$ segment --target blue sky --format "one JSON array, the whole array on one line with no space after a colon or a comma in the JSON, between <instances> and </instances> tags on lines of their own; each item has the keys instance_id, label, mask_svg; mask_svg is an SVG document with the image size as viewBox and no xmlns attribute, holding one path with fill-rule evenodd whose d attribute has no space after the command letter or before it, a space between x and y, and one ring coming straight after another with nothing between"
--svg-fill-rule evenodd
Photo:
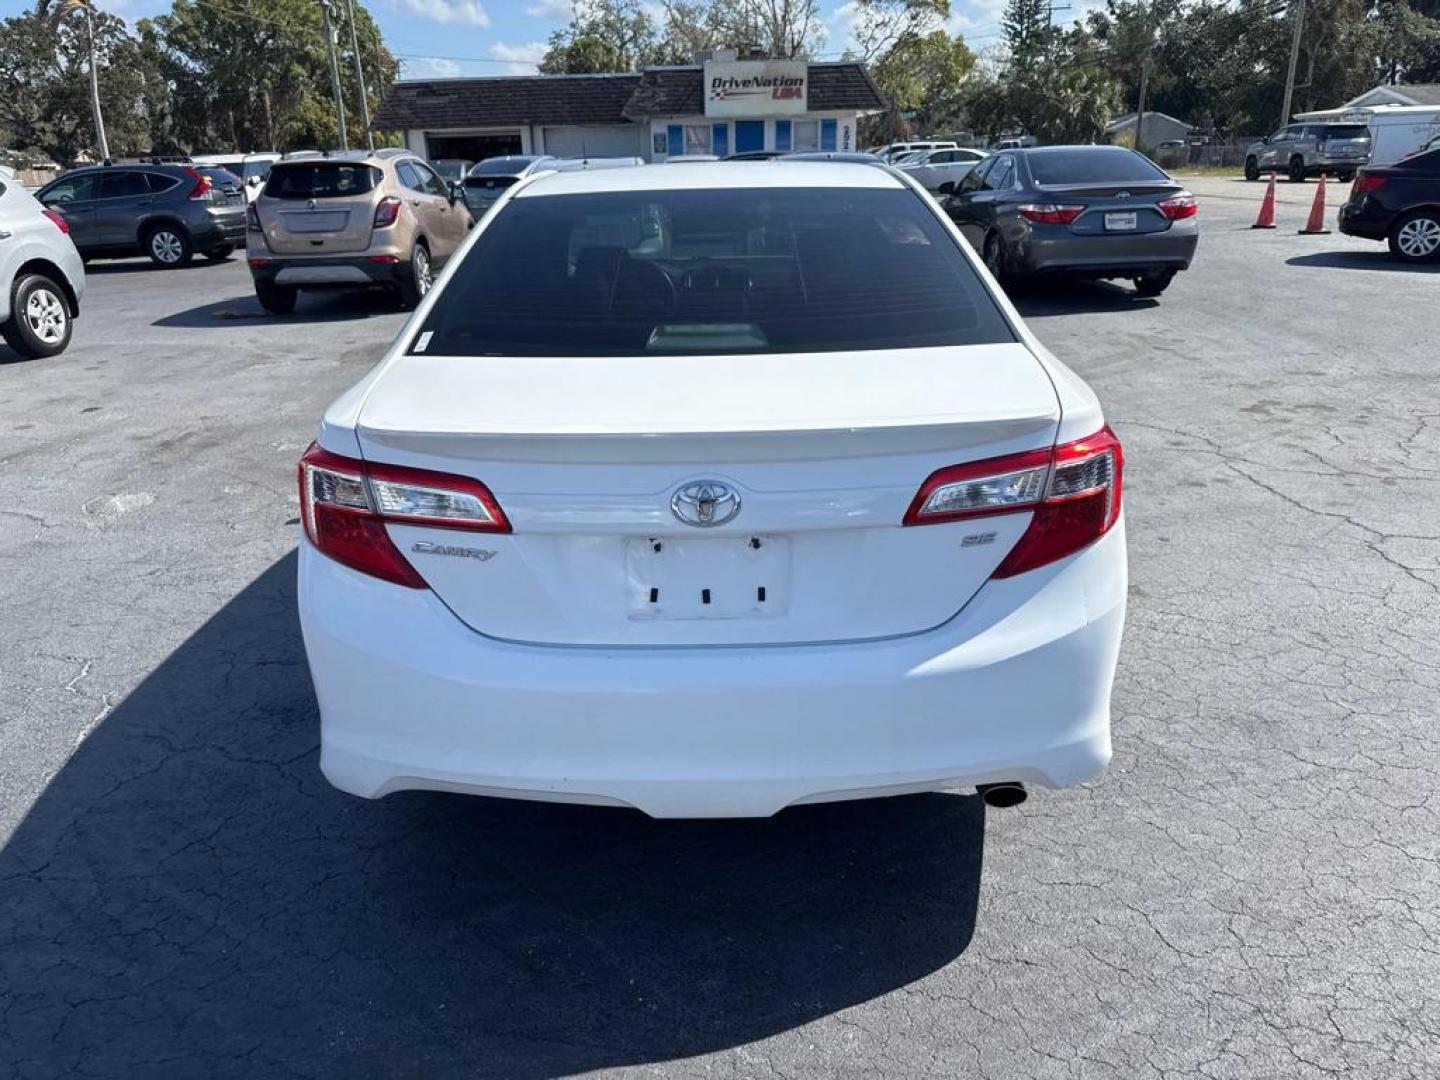
<instances>
[{"instance_id":1,"label":"blue sky","mask_svg":"<svg viewBox=\"0 0 1440 1080\"><path fill-rule=\"evenodd\" d=\"M381 27L388 45L402 62L402 78L414 78L531 73L551 31L566 24L570 19L571 0L363 0ZM998 19L1004 0L952 0L951 30L965 35L977 51L998 40ZM850 5L842 0L823 0L821 7L828 39L821 57L839 56L849 42L848 21ZM170 0L95 0L98 7L131 20L168 11ZM0 0L0 15L11 16L33 6L33 0ZM659 4L653 4L657 16L664 14Z\"/></svg>"}]
</instances>

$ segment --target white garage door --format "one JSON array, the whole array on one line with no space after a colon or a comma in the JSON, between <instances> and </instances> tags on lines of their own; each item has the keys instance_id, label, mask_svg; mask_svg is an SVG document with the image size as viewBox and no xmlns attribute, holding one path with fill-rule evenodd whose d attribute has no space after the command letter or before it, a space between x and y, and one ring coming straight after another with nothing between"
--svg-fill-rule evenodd
<instances>
[{"instance_id":1,"label":"white garage door","mask_svg":"<svg viewBox=\"0 0 1440 1080\"><path fill-rule=\"evenodd\" d=\"M641 155L641 135L644 129L637 124L606 126L557 126L543 128L544 152L551 155L570 158L636 156Z\"/></svg>"}]
</instances>

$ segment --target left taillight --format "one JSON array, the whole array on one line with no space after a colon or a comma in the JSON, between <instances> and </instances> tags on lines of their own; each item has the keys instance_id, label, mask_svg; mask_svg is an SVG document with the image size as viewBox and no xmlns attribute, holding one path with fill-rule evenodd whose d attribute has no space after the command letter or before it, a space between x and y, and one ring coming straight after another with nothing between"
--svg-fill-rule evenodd
<instances>
[{"instance_id":1,"label":"left taillight","mask_svg":"<svg viewBox=\"0 0 1440 1080\"><path fill-rule=\"evenodd\" d=\"M68 235L70 232L68 221L58 212L49 208L45 208L40 212L48 219L63 233Z\"/></svg>"},{"instance_id":2,"label":"left taillight","mask_svg":"<svg viewBox=\"0 0 1440 1080\"><path fill-rule=\"evenodd\" d=\"M917 493L904 518L904 526L925 525L1024 511L1033 515L1027 529L991 576L1001 579L1036 569L1079 551L1107 533L1120 517L1124 450L1108 425L1089 437L1046 449L943 468L928 478Z\"/></svg>"},{"instance_id":3,"label":"left taillight","mask_svg":"<svg viewBox=\"0 0 1440 1080\"><path fill-rule=\"evenodd\" d=\"M410 588L426 588L426 583L389 537L386 525L392 523L489 532L511 532L509 522L486 486L473 478L412 468L365 462L332 454L312 443L300 460L298 470L302 520L308 539L321 553L363 573Z\"/></svg>"},{"instance_id":4,"label":"left taillight","mask_svg":"<svg viewBox=\"0 0 1440 1080\"><path fill-rule=\"evenodd\" d=\"M1082 205L1068 205L1048 203L1040 204L1025 204L1017 207L1018 214L1030 222L1067 225L1072 223L1087 209Z\"/></svg>"},{"instance_id":5,"label":"left taillight","mask_svg":"<svg viewBox=\"0 0 1440 1080\"><path fill-rule=\"evenodd\" d=\"M194 184L188 196L191 201L209 200L213 185L212 178L207 174L187 166L183 170L193 179Z\"/></svg>"},{"instance_id":6,"label":"left taillight","mask_svg":"<svg viewBox=\"0 0 1440 1080\"><path fill-rule=\"evenodd\" d=\"M1192 194L1186 191L1182 191L1157 203L1157 207L1166 219L1173 221L1193 217L1198 214L1198 202Z\"/></svg>"}]
</instances>

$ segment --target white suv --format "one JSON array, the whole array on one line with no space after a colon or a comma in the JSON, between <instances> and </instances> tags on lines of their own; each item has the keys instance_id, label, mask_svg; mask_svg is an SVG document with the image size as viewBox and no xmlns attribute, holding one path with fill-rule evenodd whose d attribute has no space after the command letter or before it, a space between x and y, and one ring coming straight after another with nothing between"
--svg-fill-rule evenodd
<instances>
[{"instance_id":1,"label":"white suv","mask_svg":"<svg viewBox=\"0 0 1440 1080\"><path fill-rule=\"evenodd\" d=\"M331 407L300 465L299 609L322 721L321 769L336 787L368 798L413 788L635 807L655 816L765 816L793 804L980 785L993 805L1018 802L1027 783L1063 787L1098 775L1110 757L1109 701L1126 604L1121 448L1093 393L1033 337L953 225L908 177L862 164L728 162L539 175L511 186L480 224L378 366Z\"/></svg>"},{"instance_id":2,"label":"white suv","mask_svg":"<svg viewBox=\"0 0 1440 1080\"><path fill-rule=\"evenodd\" d=\"M83 262L68 234L70 226L58 212L44 207L15 181L0 178L0 333L11 348L26 357L48 357L62 353L69 343L85 285Z\"/></svg>"}]
</instances>

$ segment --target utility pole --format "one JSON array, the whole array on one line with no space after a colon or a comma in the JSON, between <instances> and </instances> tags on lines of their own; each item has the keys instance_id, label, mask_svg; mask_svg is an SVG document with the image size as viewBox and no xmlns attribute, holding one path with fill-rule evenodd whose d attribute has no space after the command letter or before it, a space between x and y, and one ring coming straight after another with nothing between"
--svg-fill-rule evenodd
<instances>
[{"instance_id":1,"label":"utility pole","mask_svg":"<svg viewBox=\"0 0 1440 1080\"><path fill-rule=\"evenodd\" d=\"M369 152L374 153L374 137L371 126L366 86L356 24L354 0L346 0L347 13L350 25L350 32L352 43L352 50L359 90L361 117Z\"/></svg>"},{"instance_id":2,"label":"utility pole","mask_svg":"<svg viewBox=\"0 0 1440 1080\"><path fill-rule=\"evenodd\" d=\"M1142 61L1142 67L1138 95L1138 100L1135 131L1135 150L1144 154L1142 139L1148 81L1149 62L1150 60L1148 44L1147 49Z\"/></svg>"},{"instance_id":3,"label":"utility pole","mask_svg":"<svg viewBox=\"0 0 1440 1080\"><path fill-rule=\"evenodd\" d=\"M1281 121L1282 127L1290 123L1293 92L1302 37L1305 8L1305 0L1291 0L1297 5L1295 14L1287 76L1284 93Z\"/></svg>"},{"instance_id":4,"label":"utility pole","mask_svg":"<svg viewBox=\"0 0 1440 1080\"><path fill-rule=\"evenodd\" d=\"M102 162L110 158L99 95L95 40L91 5L87 3L83 5L85 14L89 53L89 69L93 115L98 149Z\"/></svg>"},{"instance_id":5,"label":"utility pole","mask_svg":"<svg viewBox=\"0 0 1440 1080\"><path fill-rule=\"evenodd\" d=\"M333 90L337 115L337 128L339 147L342 151L348 149L346 130L346 124L335 39L335 34L331 18L331 7L330 0L320 0L324 21L324 28L331 69Z\"/></svg>"}]
</instances>

